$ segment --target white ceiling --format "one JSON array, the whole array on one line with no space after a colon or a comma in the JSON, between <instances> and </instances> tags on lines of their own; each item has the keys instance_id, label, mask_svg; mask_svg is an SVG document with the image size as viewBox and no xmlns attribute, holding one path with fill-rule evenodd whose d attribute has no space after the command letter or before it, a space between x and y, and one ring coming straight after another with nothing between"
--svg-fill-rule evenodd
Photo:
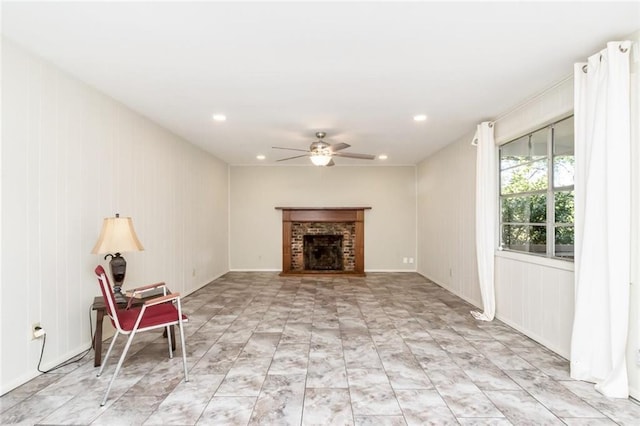
<instances>
[{"instance_id":1,"label":"white ceiling","mask_svg":"<svg viewBox=\"0 0 640 426\"><path fill-rule=\"evenodd\" d=\"M336 159L336 164L414 164L473 130L478 122L494 118L572 73L572 65L603 48L607 41L621 39L640 28L640 2L409 2L329 2L322 3L300 2L137 2L2 2L2 33L13 40L230 164L270 164L279 159L296 153L271 149L272 145L306 149L318 130L327 131L329 142L346 142L352 146L346 152L388 154L387 161ZM225 113L227 121L219 124L211 119L213 113ZM412 116L423 112L429 119L414 123ZM310 164L306 158L278 164ZM259 162L255 155L264 154L268 159Z\"/></svg>"}]
</instances>

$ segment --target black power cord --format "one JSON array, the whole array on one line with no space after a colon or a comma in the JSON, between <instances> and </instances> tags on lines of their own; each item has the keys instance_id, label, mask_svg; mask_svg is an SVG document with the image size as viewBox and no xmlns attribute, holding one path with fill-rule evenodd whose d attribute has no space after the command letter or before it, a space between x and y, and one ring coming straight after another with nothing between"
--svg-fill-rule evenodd
<instances>
[{"instance_id":1,"label":"black power cord","mask_svg":"<svg viewBox=\"0 0 640 426\"><path fill-rule=\"evenodd\" d=\"M48 373L68 365L81 361L94 347L94 334L92 330L93 328L91 314L92 310L90 306L89 314L90 330L91 343L91 347L82 353L77 355L62 363L47 370L41 370L40 368L46 343L46 331L43 335L43 341L39 361L37 367L37 371L41 373ZM42 328L36 328L37 330Z\"/></svg>"}]
</instances>

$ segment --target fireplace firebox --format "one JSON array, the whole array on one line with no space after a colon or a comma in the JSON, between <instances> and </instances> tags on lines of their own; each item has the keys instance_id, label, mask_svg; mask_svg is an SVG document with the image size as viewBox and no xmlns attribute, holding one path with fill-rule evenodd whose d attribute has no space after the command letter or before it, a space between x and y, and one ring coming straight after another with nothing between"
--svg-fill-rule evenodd
<instances>
[{"instance_id":1,"label":"fireplace firebox","mask_svg":"<svg viewBox=\"0 0 640 426\"><path fill-rule=\"evenodd\" d=\"M303 248L304 270L341 271L344 269L343 264L343 250L342 245L343 239L343 235L303 235Z\"/></svg>"}]
</instances>

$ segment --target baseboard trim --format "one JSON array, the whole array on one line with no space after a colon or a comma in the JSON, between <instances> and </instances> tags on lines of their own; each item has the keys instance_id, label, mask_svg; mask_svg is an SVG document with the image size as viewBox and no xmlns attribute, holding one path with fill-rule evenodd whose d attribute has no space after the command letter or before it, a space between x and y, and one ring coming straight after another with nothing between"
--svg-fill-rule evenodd
<instances>
[{"instance_id":1,"label":"baseboard trim","mask_svg":"<svg viewBox=\"0 0 640 426\"><path fill-rule=\"evenodd\" d=\"M227 272L281 272L281 268L276 269L270 268L266 268L264 269L231 269Z\"/></svg>"},{"instance_id":2,"label":"baseboard trim","mask_svg":"<svg viewBox=\"0 0 640 426\"><path fill-rule=\"evenodd\" d=\"M634 387L629 387L629 391L630 397L637 401L640 401L640 389L638 389Z\"/></svg>"},{"instance_id":3,"label":"baseboard trim","mask_svg":"<svg viewBox=\"0 0 640 426\"><path fill-rule=\"evenodd\" d=\"M441 283L436 280L430 278L419 272L416 272L420 275L426 279L434 283L453 294L459 297L468 303L474 306L479 309L481 309L481 308L477 302L477 301L471 299L455 291L451 288Z\"/></svg>"},{"instance_id":4,"label":"baseboard trim","mask_svg":"<svg viewBox=\"0 0 640 426\"><path fill-rule=\"evenodd\" d=\"M525 329L496 313L496 318L510 327L516 330L531 339L542 345L546 348L552 351L562 357L568 360L570 359L568 354L550 344L543 339L531 332ZM444 289L461 298L479 309L482 309L476 302L469 299L464 296L459 294L455 291L448 287L443 285L438 282L427 277L422 274L419 274L438 285Z\"/></svg>"}]
</instances>

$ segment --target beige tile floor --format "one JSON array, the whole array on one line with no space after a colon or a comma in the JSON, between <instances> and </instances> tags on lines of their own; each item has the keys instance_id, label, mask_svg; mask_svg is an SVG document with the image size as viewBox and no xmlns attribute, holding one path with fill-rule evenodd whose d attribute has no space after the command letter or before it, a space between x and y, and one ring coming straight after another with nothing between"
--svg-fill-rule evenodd
<instances>
[{"instance_id":1,"label":"beige tile floor","mask_svg":"<svg viewBox=\"0 0 640 426\"><path fill-rule=\"evenodd\" d=\"M475 321L469 313L474 307L415 273L371 273L365 278L283 278L274 273L233 273L221 277L183 300L183 306L191 321L186 325L189 382L183 382L181 358L168 359L166 344L159 331L138 335L105 407L98 406L115 362L97 379L91 356L58 372L42 375L0 398L0 424L193 425L406 425L522 425L561 424L573 425L640 424L640 406L633 401L608 399L595 392L591 384L570 380L567 361L497 320L489 323Z\"/></svg>"}]
</instances>

